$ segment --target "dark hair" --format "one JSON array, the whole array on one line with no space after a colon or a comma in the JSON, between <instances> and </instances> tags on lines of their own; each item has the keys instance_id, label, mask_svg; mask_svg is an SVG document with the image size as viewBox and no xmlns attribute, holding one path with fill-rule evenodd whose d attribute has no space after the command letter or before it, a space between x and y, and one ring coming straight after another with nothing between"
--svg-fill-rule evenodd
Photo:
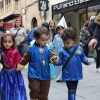
<instances>
[{"instance_id":1,"label":"dark hair","mask_svg":"<svg viewBox=\"0 0 100 100\"><path fill-rule=\"evenodd\" d=\"M98 9L95 14L96 17L100 12L100 9Z\"/></svg>"},{"instance_id":2,"label":"dark hair","mask_svg":"<svg viewBox=\"0 0 100 100\"><path fill-rule=\"evenodd\" d=\"M3 22L2 18L1 20L0 18L0 23Z\"/></svg>"},{"instance_id":3,"label":"dark hair","mask_svg":"<svg viewBox=\"0 0 100 100\"><path fill-rule=\"evenodd\" d=\"M60 28L64 29L64 27L60 25L59 24L56 28L56 33Z\"/></svg>"},{"instance_id":4,"label":"dark hair","mask_svg":"<svg viewBox=\"0 0 100 100\"><path fill-rule=\"evenodd\" d=\"M4 26L0 27L1 28L3 29L1 30L5 30L4 27ZM0 23L3 22L2 18L1 20L0 18Z\"/></svg>"},{"instance_id":5,"label":"dark hair","mask_svg":"<svg viewBox=\"0 0 100 100\"><path fill-rule=\"evenodd\" d=\"M14 27L16 28L16 22L19 21L20 23L20 20L18 18L16 21L15 19L15 23ZM20 26L21 28L21 23Z\"/></svg>"},{"instance_id":6,"label":"dark hair","mask_svg":"<svg viewBox=\"0 0 100 100\"><path fill-rule=\"evenodd\" d=\"M15 37L11 34L5 33L1 38L1 48L4 49L6 48L3 46L3 44L4 38L8 36L11 36L12 40L14 43L11 48L15 48Z\"/></svg>"},{"instance_id":7,"label":"dark hair","mask_svg":"<svg viewBox=\"0 0 100 100\"><path fill-rule=\"evenodd\" d=\"M49 24L46 22L44 22L44 24L43 22L41 26L43 26L47 28L49 31Z\"/></svg>"},{"instance_id":8,"label":"dark hair","mask_svg":"<svg viewBox=\"0 0 100 100\"><path fill-rule=\"evenodd\" d=\"M70 27L72 25L69 23L67 23L67 26Z\"/></svg>"},{"instance_id":9,"label":"dark hair","mask_svg":"<svg viewBox=\"0 0 100 100\"><path fill-rule=\"evenodd\" d=\"M49 30L43 26L36 28L36 30L34 32L34 37L38 39L40 38L40 36L44 34L49 35Z\"/></svg>"},{"instance_id":10,"label":"dark hair","mask_svg":"<svg viewBox=\"0 0 100 100\"><path fill-rule=\"evenodd\" d=\"M84 26L88 27L89 23L88 19L86 22L85 20Z\"/></svg>"},{"instance_id":11,"label":"dark hair","mask_svg":"<svg viewBox=\"0 0 100 100\"><path fill-rule=\"evenodd\" d=\"M72 27L71 29L67 28L69 29L65 29L61 37L63 41L66 41L68 39L76 40L77 38L76 29L75 31Z\"/></svg>"}]
</instances>

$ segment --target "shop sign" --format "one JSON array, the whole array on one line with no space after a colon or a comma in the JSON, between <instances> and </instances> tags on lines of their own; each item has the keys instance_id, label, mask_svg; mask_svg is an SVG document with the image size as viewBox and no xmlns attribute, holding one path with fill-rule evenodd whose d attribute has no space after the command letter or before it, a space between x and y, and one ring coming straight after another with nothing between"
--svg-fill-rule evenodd
<instances>
[{"instance_id":1,"label":"shop sign","mask_svg":"<svg viewBox=\"0 0 100 100\"><path fill-rule=\"evenodd\" d=\"M48 2L50 1L46 0L38 0L39 7L39 11L48 11L49 7L48 6Z\"/></svg>"},{"instance_id":2,"label":"shop sign","mask_svg":"<svg viewBox=\"0 0 100 100\"><path fill-rule=\"evenodd\" d=\"M89 0L66 0L68 1L64 2L51 6L53 7L53 11L58 10L72 6L84 3L85 2L91 1Z\"/></svg>"}]
</instances>

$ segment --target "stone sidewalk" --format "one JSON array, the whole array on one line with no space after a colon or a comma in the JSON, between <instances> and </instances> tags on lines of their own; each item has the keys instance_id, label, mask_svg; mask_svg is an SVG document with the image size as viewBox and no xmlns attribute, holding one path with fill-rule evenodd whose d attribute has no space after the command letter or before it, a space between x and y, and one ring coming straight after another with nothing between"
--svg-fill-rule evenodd
<instances>
[{"instance_id":1,"label":"stone sidewalk","mask_svg":"<svg viewBox=\"0 0 100 100\"><path fill-rule=\"evenodd\" d=\"M90 59L91 61L91 65L89 66L83 65L83 73L84 77L83 80L79 81L78 87L76 95L76 100L100 100L100 74L95 71L95 64L93 60L94 59ZM68 95L67 88L65 82L56 82L55 79L52 79L51 81L51 85L49 95L49 100L67 100L67 93ZM27 80L27 68L26 68L22 71L24 78L26 87L28 100L30 100L29 97L28 81Z\"/></svg>"}]
</instances>

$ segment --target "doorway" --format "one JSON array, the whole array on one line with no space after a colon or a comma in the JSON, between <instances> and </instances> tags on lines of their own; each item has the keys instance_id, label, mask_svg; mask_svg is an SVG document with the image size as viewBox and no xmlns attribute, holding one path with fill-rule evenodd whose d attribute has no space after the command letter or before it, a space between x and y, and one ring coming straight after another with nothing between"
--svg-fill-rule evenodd
<instances>
[{"instance_id":1,"label":"doorway","mask_svg":"<svg viewBox=\"0 0 100 100\"><path fill-rule=\"evenodd\" d=\"M37 27L37 19L34 17L33 16L31 23L31 28Z\"/></svg>"},{"instance_id":2,"label":"doorway","mask_svg":"<svg viewBox=\"0 0 100 100\"><path fill-rule=\"evenodd\" d=\"M78 35L78 41L79 43L79 38L81 26L82 28L83 26L84 21L86 21L86 8L82 8L84 9L74 10L70 12L65 13L66 24L67 23L69 23L75 28Z\"/></svg>"}]
</instances>

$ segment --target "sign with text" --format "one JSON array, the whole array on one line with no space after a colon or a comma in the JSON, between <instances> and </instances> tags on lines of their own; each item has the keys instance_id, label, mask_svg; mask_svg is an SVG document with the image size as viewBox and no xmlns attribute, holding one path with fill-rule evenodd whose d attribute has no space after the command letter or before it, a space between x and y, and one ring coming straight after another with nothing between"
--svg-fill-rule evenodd
<instances>
[{"instance_id":1,"label":"sign with text","mask_svg":"<svg viewBox=\"0 0 100 100\"><path fill-rule=\"evenodd\" d=\"M63 2L52 6L53 10L52 8L53 11L58 10L72 6L84 3L85 2L91 1L89 0L68 0L65 2Z\"/></svg>"},{"instance_id":2,"label":"sign with text","mask_svg":"<svg viewBox=\"0 0 100 100\"><path fill-rule=\"evenodd\" d=\"M49 7L48 9L48 0L38 0L39 7L39 11L48 11Z\"/></svg>"}]
</instances>

